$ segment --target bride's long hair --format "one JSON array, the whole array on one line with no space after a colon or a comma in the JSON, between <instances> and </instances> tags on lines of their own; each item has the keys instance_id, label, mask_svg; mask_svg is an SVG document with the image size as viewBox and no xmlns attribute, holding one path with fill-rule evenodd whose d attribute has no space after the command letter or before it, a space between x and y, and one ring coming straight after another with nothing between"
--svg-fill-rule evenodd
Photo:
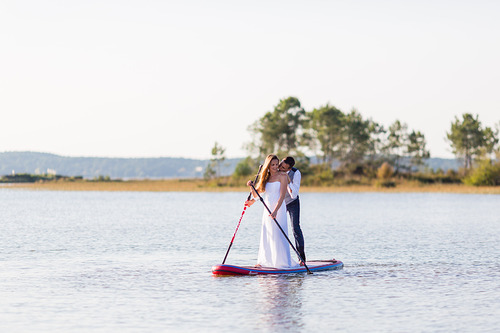
<instances>
[{"instance_id":1,"label":"bride's long hair","mask_svg":"<svg viewBox=\"0 0 500 333\"><path fill-rule=\"evenodd\" d=\"M270 177L270 165L273 160L277 160L279 163L279 159L276 155L272 154L269 154L266 158L263 167L259 176L259 179L257 183L256 190L260 192L264 192L265 191L265 187Z\"/></svg>"}]
</instances>

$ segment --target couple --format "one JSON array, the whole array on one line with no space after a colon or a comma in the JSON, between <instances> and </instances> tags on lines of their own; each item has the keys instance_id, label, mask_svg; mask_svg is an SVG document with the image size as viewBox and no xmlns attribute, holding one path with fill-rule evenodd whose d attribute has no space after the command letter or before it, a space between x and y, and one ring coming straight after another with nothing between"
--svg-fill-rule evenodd
<instances>
[{"instance_id":1,"label":"couple","mask_svg":"<svg viewBox=\"0 0 500 333\"><path fill-rule=\"evenodd\" d=\"M304 245L304 241L299 222L300 207L298 195L300 186L301 176L300 171L292 166L296 163L292 157L287 157L280 162L277 156L272 154L267 156L257 183L254 188L261 194L263 194L264 201L273 214L264 209L257 266L280 268L287 268L299 266L291 257L289 244L285 237L276 224L273 218L277 220L284 232L288 234L287 215L288 210L292 223L295 240L296 248L300 255L299 262L303 265L302 259L305 260ZM250 207L258 198L257 194L252 188L253 198L245 203ZM253 185L253 181L247 181L248 186Z\"/></svg>"}]
</instances>

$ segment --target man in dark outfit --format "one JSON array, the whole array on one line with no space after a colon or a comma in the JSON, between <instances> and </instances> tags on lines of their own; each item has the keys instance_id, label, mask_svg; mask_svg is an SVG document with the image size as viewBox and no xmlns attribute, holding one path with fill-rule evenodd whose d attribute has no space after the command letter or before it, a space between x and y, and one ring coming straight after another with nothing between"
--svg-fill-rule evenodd
<instances>
[{"instance_id":1,"label":"man in dark outfit","mask_svg":"<svg viewBox=\"0 0 500 333\"><path fill-rule=\"evenodd\" d=\"M289 156L282 160L279 166L279 170L287 173L290 180L287 189L287 193L285 197L286 208L291 220L296 248L303 260L305 261L306 259L304 248L304 239L300 225L300 204L298 195L301 181L301 174L299 170L294 167L295 161L293 157Z\"/></svg>"}]
</instances>

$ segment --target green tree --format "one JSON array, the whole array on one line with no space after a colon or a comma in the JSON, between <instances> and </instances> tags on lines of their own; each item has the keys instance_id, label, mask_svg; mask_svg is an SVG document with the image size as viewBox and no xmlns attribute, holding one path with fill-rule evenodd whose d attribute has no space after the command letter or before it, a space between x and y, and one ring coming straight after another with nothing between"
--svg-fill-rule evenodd
<instances>
[{"instance_id":1,"label":"green tree","mask_svg":"<svg viewBox=\"0 0 500 333\"><path fill-rule=\"evenodd\" d=\"M225 149L216 142L215 142L214 146L211 151L212 158L211 158L209 163L205 171L204 177L205 179L209 179L214 177L218 179L221 175L221 166L225 159Z\"/></svg>"},{"instance_id":2,"label":"green tree","mask_svg":"<svg viewBox=\"0 0 500 333\"><path fill-rule=\"evenodd\" d=\"M424 135L419 131L413 131L408 135L408 141L406 146L406 150L410 158L410 173L414 166L419 166L423 164L425 159L430 158L430 153L426 147L426 140Z\"/></svg>"},{"instance_id":3,"label":"green tree","mask_svg":"<svg viewBox=\"0 0 500 333\"><path fill-rule=\"evenodd\" d=\"M375 133L377 128L381 128L377 124L370 120L364 120L361 115L357 110L353 109L350 113L345 116L344 128L342 132L342 141L340 144L340 159L345 167L346 166L350 165L355 167L361 165L367 153L374 149L374 143L372 140L372 134Z\"/></svg>"},{"instance_id":4,"label":"green tree","mask_svg":"<svg viewBox=\"0 0 500 333\"><path fill-rule=\"evenodd\" d=\"M209 180L215 177L216 176L216 172L213 167L212 163L209 163L205 169L204 174L203 176L205 180Z\"/></svg>"},{"instance_id":5,"label":"green tree","mask_svg":"<svg viewBox=\"0 0 500 333\"><path fill-rule=\"evenodd\" d=\"M323 163L331 165L335 157L338 157L343 133L345 116L340 110L333 106L327 104L307 114L307 138L309 148L313 151L317 151L318 146L322 156L318 156L321 154L316 153L317 159L322 159Z\"/></svg>"},{"instance_id":6,"label":"green tree","mask_svg":"<svg viewBox=\"0 0 500 333\"><path fill-rule=\"evenodd\" d=\"M496 144L495 144L493 149L496 156L496 160L499 161L500 161L500 146L499 142L500 136L500 121L495 124L494 138L495 136L496 140Z\"/></svg>"},{"instance_id":7,"label":"green tree","mask_svg":"<svg viewBox=\"0 0 500 333\"><path fill-rule=\"evenodd\" d=\"M464 162L464 166L467 170L471 168L473 159L478 157L485 151L490 155L498 141L494 131L490 127L483 128L481 123L478 118L478 115L474 116L468 113L462 115L462 121L455 117L455 121L451 125L450 132L447 132L447 138L449 141L454 154L459 158L463 158Z\"/></svg>"},{"instance_id":8,"label":"green tree","mask_svg":"<svg viewBox=\"0 0 500 333\"><path fill-rule=\"evenodd\" d=\"M367 153L368 161L374 169L378 168L378 164L377 161L383 159L383 155L385 150L385 135L386 131L383 126L374 121L370 119L368 121L368 129L370 134L370 138L368 144L368 148Z\"/></svg>"},{"instance_id":9,"label":"green tree","mask_svg":"<svg viewBox=\"0 0 500 333\"><path fill-rule=\"evenodd\" d=\"M268 112L261 118L251 125L249 129L253 136L253 140L247 148L252 152L257 152L259 159L270 153L275 153L279 155L286 153L297 153L299 145L299 141L305 114L300 102L296 97L289 97L278 102L273 111Z\"/></svg>"},{"instance_id":10,"label":"green tree","mask_svg":"<svg viewBox=\"0 0 500 333\"><path fill-rule=\"evenodd\" d=\"M494 130L490 127L486 127L484 130L483 135L485 141L484 148L487 154L491 154L495 152L496 149L498 149L497 146L499 141L499 137L498 136L499 132L498 129Z\"/></svg>"},{"instance_id":11,"label":"green tree","mask_svg":"<svg viewBox=\"0 0 500 333\"><path fill-rule=\"evenodd\" d=\"M387 141L387 145L384 147L388 154L390 159L393 160L394 170L397 174L400 170L400 161L404 154L404 147L407 146L408 135L407 131L408 127L406 123L401 123L398 119L394 123L389 126L388 131Z\"/></svg>"},{"instance_id":12,"label":"green tree","mask_svg":"<svg viewBox=\"0 0 500 333\"><path fill-rule=\"evenodd\" d=\"M235 168L235 169L232 176L233 178L237 179L242 177L251 175L252 173L256 173L255 162L252 158L248 157L245 158L240 161L239 161Z\"/></svg>"},{"instance_id":13,"label":"green tree","mask_svg":"<svg viewBox=\"0 0 500 333\"><path fill-rule=\"evenodd\" d=\"M463 179L463 182L468 185L481 186L496 186L500 185L500 161L492 162L490 158L484 158L484 157L479 160L478 166L472 170L472 172L468 176Z\"/></svg>"}]
</instances>

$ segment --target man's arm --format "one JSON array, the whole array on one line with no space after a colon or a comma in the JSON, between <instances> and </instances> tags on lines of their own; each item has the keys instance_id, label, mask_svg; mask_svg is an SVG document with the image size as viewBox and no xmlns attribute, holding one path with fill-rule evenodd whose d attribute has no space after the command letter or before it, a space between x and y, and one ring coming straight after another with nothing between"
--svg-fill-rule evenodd
<instances>
[{"instance_id":1,"label":"man's arm","mask_svg":"<svg viewBox=\"0 0 500 333\"><path fill-rule=\"evenodd\" d=\"M297 170L294 175L293 182L289 183L287 189L292 199L296 199L299 193L300 186L301 180L301 174L299 170Z\"/></svg>"}]
</instances>

